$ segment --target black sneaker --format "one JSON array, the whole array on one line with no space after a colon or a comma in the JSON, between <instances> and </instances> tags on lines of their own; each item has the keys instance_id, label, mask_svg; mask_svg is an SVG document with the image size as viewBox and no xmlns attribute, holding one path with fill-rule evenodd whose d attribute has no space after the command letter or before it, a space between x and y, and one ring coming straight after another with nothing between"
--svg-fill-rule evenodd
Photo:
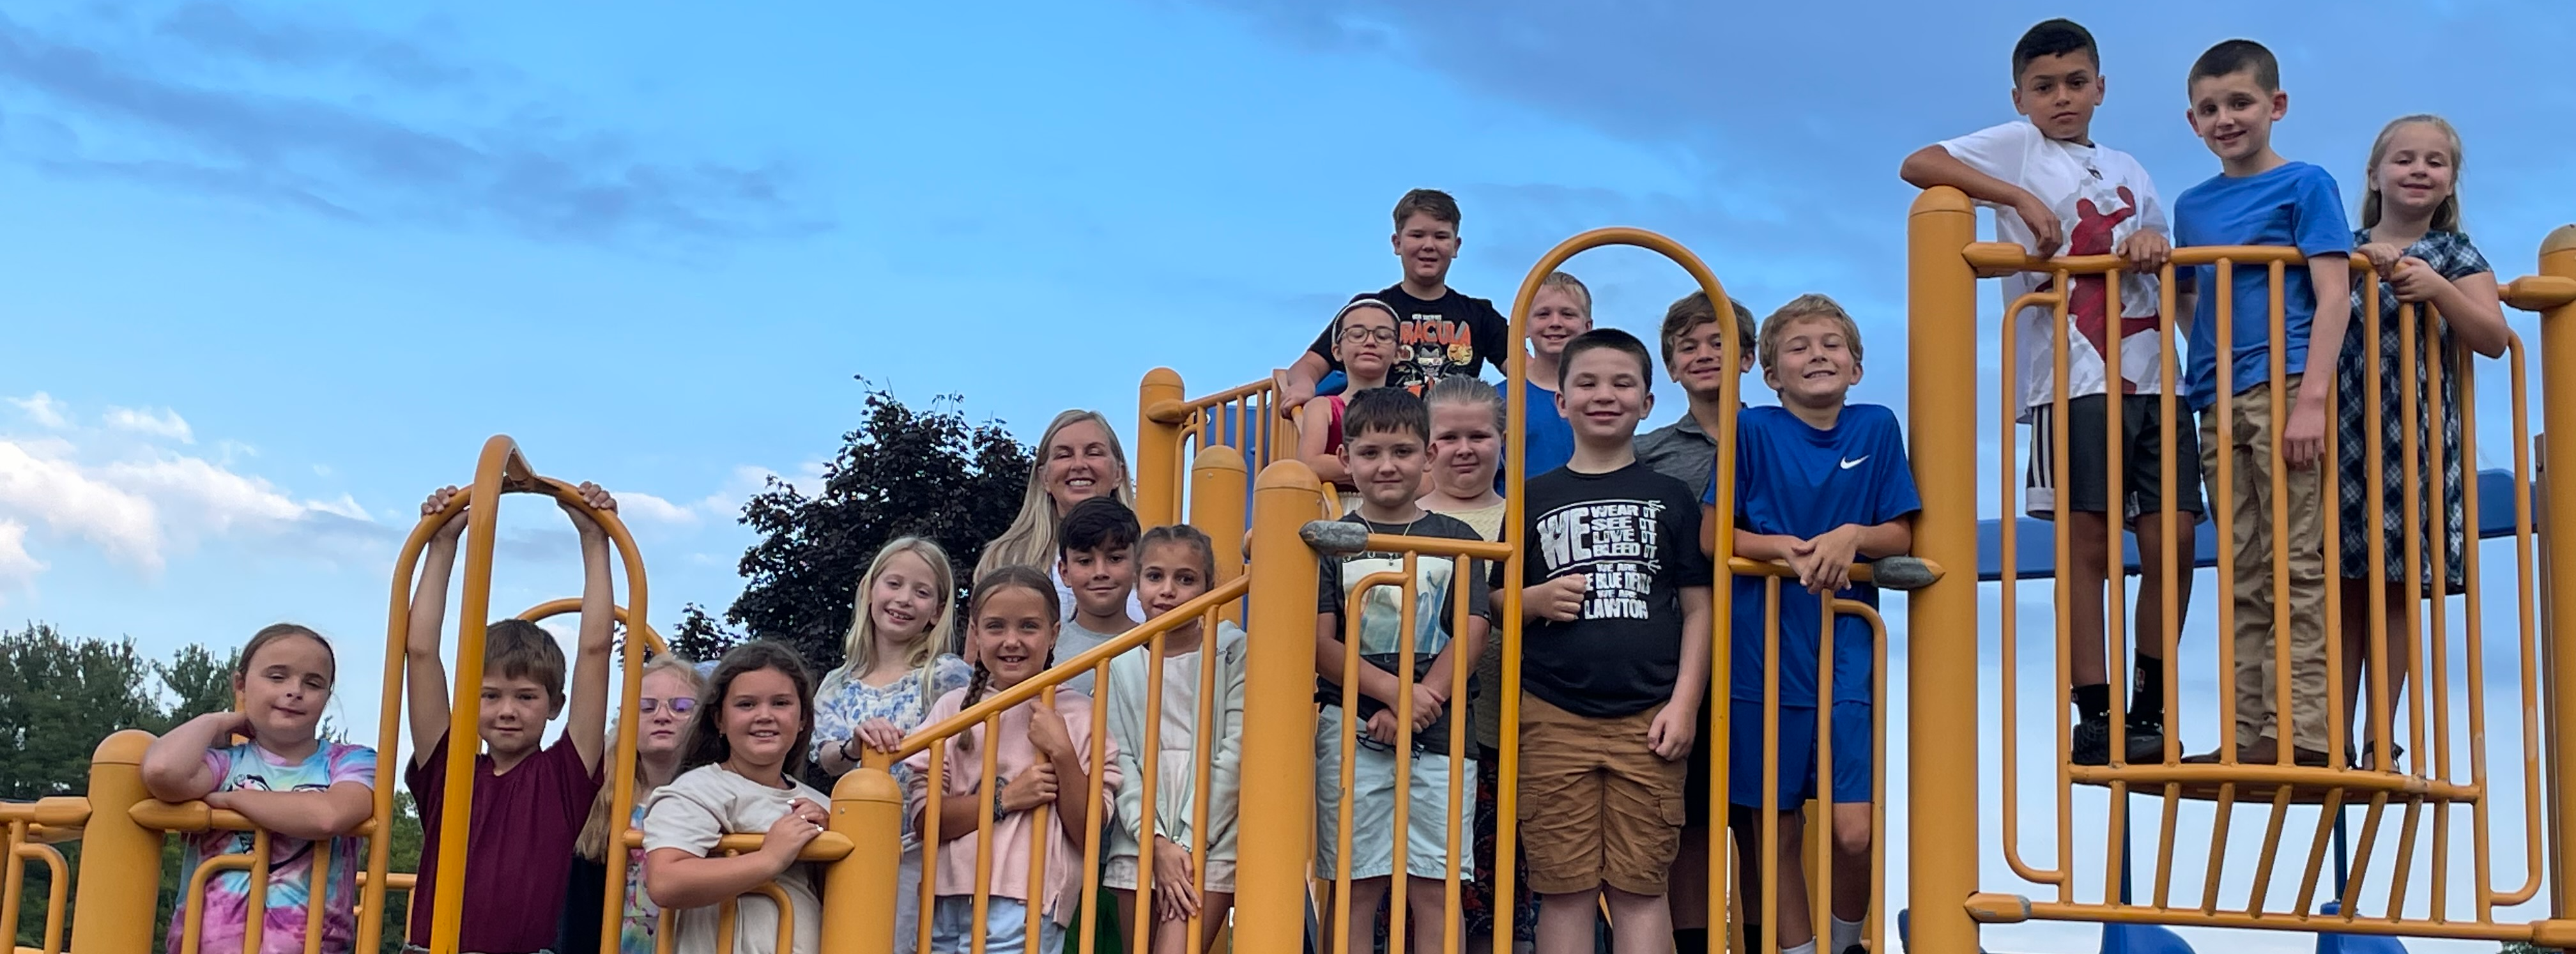
<instances>
[{"instance_id":1,"label":"black sneaker","mask_svg":"<svg viewBox=\"0 0 2576 954\"><path fill-rule=\"evenodd\" d=\"M1845 948L1842 954L1871 954L1866 946L1860 943L1854 943Z\"/></svg>"},{"instance_id":2,"label":"black sneaker","mask_svg":"<svg viewBox=\"0 0 2576 954\"><path fill-rule=\"evenodd\" d=\"M2151 722L2132 720L2128 725L2125 736L2126 764L2161 764L2165 759L2163 726L2158 722Z\"/></svg>"},{"instance_id":3,"label":"black sneaker","mask_svg":"<svg viewBox=\"0 0 2576 954\"><path fill-rule=\"evenodd\" d=\"M2107 721L2085 718L2079 720L2072 730L2070 752L2070 758L2073 764L2085 766L2100 766L2109 764L2109 732Z\"/></svg>"}]
</instances>

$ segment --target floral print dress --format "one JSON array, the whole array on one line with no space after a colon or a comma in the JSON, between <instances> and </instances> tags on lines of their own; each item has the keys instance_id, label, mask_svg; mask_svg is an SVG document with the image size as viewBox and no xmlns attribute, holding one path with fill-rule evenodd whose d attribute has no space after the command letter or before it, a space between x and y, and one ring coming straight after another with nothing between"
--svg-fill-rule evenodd
<instances>
[{"instance_id":1,"label":"floral print dress","mask_svg":"<svg viewBox=\"0 0 2576 954\"><path fill-rule=\"evenodd\" d=\"M853 737L858 726L874 719L886 719L907 734L920 727L933 702L946 693L966 687L971 677L970 666L955 654L939 654L925 667L883 686L867 685L848 663L832 670L822 678L815 695L815 725L810 756L819 763L822 754L837 749ZM906 817L903 838L906 851L917 847L917 835ZM908 769L899 763L893 769L897 784L907 784Z\"/></svg>"}]
</instances>

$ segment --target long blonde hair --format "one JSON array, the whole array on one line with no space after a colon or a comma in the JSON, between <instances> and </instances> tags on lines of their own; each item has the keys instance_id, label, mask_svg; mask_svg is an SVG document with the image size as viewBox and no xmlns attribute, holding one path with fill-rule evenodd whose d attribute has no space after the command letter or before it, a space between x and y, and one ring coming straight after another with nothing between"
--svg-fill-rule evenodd
<instances>
[{"instance_id":1,"label":"long blonde hair","mask_svg":"<svg viewBox=\"0 0 2576 954\"><path fill-rule=\"evenodd\" d=\"M614 784L602 784L575 845L580 856L593 861L604 861L613 830L622 836L624 824L612 825ZM657 673L667 673L683 679L690 688L689 696L693 701L704 692L704 681L692 661L666 651L647 661L638 674L638 681ZM630 722L637 721L640 713L621 710L617 725L612 728L603 751L609 759L614 759L619 739L629 731ZM634 782L633 804L640 806L654 786L648 781L640 755ZM602 765L602 771L613 776L613 762ZM683 733L690 720L683 718Z\"/></svg>"},{"instance_id":2,"label":"long blonde hair","mask_svg":"<svg viewBox=\"0 0 2576 954\"><path fill-rule=\"evenodd\" d=\"M2365 229L2375 227L2382 217L2382 196L2375 186L2376 168L2385 157L2396 131L2405 126L2419 123L2431 126L2448 138L2453 181L2451 191L2436 208L2428 226L2435 231L2458 231L2460 227L2460 208L2459 189L2464 169L2461 138L2454 127L2442 117L2427 112L2399 117L2384 126L2372 144L2364 171L2365 195L2361 205L2360 226Z\"/></svg>"},{"instance_id":3,"label":"long blonde hair","mask_svg":"<svg viewBox=\"0 0 2576 954\"><path fill-rule=\"evenodd\" d=\"M1021 509L1008 529L986 546L977 563L976 578L1004 566L1052 567L1059 561L1056 546L1057 526L1062 517L1046 488L1046 476L1051 444L1062 430L1076 423L1087 421L1098 424L1107 436L1109 449L1121 472L1111 489L1112 497L1133 508L1132 469L1114 427L1097 411L1077 409L1060 413L1045 430L1037 446Z\"/></svg>"},{"instance_id":4,"label":"long blonde hair","mask_svg":"<svg viewBox=\"0 0 2576 954\"><path fill-rule=\"evenodd\" d=\"M924 537L908 536L893 540L880 549L858 583L851 625L845 637L845 671L852 679L863 679L877 664L877 629L869 600L872 590L897 554L911 553L930 567L938 603L927 628L906 646L905 669L926 671L936 654L951 645L956 589L950 558L938 544ZM924 702L929 701L926 678Z\"/></svg>"}]
</instances>

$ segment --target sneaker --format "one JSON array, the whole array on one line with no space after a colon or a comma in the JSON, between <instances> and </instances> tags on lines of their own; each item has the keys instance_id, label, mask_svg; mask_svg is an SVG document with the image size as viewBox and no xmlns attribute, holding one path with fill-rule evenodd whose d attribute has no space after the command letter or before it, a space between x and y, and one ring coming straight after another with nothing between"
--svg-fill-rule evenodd
<instances>
[{"instance_id":1,"label":"sneaker","mask_svg":"<svg viewBox=\"0 0 2576 954\"><path fill-rule=\"evenodd\" d=\"M2079 720L2071 732L2070 759L2074 765L2091 766L2103 766L2109 763L2109 729L2106 721L2086 718Z\"/></svg>"},{"instance_id":2,"label":"sneaker","mask_svg":"<svg viewBox=\"0 0 2576 954\"><path fill-rule=\"evenodd\" d=\"M2130 764L2161 764L2164 760L2164 743L2163 726L2158 722L2131 720L2126 731L2126 762Z\"/></svg>"}]
</instances>

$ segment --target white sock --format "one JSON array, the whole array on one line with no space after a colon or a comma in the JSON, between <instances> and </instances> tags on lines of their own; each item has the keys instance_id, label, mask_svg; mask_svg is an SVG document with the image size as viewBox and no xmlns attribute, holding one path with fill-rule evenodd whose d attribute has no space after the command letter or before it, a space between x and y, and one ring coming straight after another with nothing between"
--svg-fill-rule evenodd
<instances>
[{"instance_id":1,"label":"white sock","mask_svg":"<svg viewBox=\"0 0 2576 954\"><path fill-rule=\"evenodd\" d=\"M1783 949L1781 954L1816 954L1816 940L1812 939L1798 946Z\"/></svg>"},{"instance_id":2,"label":"white sock","mask_svg":"<svg viewBox=\"0 0 2576 954\"><path fill-rule=\"evenodd\" d=\"M1834 954L1840 954L1862 940L1863 923L1846 921L1829 914L1830 931L1829 935L1831 943L1830 950Z\"/></svg>"}]
</instances>

